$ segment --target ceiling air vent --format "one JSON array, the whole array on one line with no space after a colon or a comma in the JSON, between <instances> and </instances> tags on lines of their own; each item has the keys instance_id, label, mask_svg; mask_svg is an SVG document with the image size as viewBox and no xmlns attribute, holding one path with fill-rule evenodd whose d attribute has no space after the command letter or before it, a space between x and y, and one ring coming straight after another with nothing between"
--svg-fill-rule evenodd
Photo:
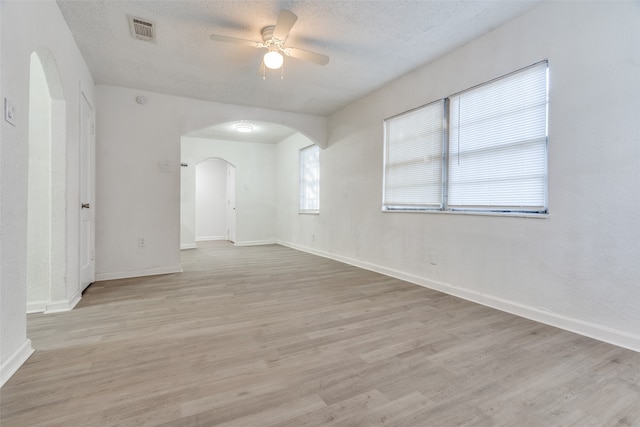
<instances>
[{"instance_id":1,"label":"ceiling air vent","mask_svg":"<svg viewBox=\"0 0 640 427\"><path fill-rule=\"evenodd\" d=\"M132 37L141 40L155 42L155 28L153 22L136 17L128 16L131 33Z\"/></svg>"}]
</instances>

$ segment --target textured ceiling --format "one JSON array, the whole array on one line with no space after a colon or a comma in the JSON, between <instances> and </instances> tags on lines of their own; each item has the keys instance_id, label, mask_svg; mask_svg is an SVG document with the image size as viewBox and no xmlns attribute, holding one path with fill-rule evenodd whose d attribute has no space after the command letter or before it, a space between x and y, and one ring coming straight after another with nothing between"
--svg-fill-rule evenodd
<instances>
[{"instance_id":1,"label":"textured ceiling","mask_svg":"<svg viewBox=\"0 0 640 427\"><path fill-rule=\"evenodd\" d=\"M62 12L97 84L121 86L192 98L311 114L327 115L406 73L467 42L535 6L539 1L492 0L488 1L339 1L327 0L305 1L241 1L169 1L57 0ZM299 18L288 36L287 45L317 52L330 56L329 64L322 66L285 57L284 79L280 79L280 71L271 71L264 81L257 73L264 51L253 47L210 41L210 33L259 41L261 29L276 22L279 12L282 8L292 10ZM157 29L157 43L131 38L127 14L154 21Z\"/></svg>"}]
</instances>

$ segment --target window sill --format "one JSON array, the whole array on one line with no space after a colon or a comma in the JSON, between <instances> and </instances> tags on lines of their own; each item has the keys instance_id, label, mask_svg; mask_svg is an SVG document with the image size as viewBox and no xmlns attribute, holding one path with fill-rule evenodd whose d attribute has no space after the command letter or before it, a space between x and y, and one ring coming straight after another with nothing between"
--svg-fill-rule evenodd
<instances>
[{"instance_id":1,"label":"window sill","mask_svg":"<svg viewBox=\"0 0 640 427\"><path fill-rule=\"evenodd\" d=\"M301 215L318 215L321 213L318 211L299 211L298 214Z\"/></svg>"},{"instance_id":2,"label":"window sill","mask_svg":"<svg viewBox=\"0 0 640 427\"><path fill-rule=\"evenodd\" d=\"M469 211L447 210L408 210L396 209L388 210L382 209L381 213L396 213L437 214L462 215L485 216L512 217L534 218L541 219L549 218L549 213L537 213L515 212L503 212L481 211Z\"/></svg>"}]
</instances>

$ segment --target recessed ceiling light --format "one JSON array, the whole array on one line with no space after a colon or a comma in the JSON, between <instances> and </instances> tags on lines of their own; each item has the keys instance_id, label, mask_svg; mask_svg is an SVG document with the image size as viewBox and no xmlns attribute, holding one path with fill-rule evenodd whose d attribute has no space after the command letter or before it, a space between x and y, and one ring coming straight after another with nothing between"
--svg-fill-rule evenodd
<instances>
[{"instance_id":1,"label":"recessed ceiling light","mask_svg":"<svg viewBox=\"0 0 640 427\"><path fill-rule=\"evenodd\" d=\"M238 132L245 133L249 133L253 132L253 126L248 124L239 124L235 126L236 131Z\"/></svg>"}]
</instances>

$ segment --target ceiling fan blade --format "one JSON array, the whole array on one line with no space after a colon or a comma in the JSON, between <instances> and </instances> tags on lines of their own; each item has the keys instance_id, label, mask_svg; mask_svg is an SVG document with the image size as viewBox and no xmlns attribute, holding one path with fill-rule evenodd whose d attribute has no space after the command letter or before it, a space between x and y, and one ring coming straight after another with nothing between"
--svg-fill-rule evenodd
<instances>
[{"instance_id":1,"label":"ceiling fan blade","mask_svg":"<svg viewBox=\"0 0 640 427\"><path fill-rule=\"evenodd\" d=\"M280 13L276 24L273 33L273 37L282 41L286 39L291 29L299 17L289 10L283 9Z\"/></svg>"},{"instance_id":2,"label":"ceiling fan blade","mask_svg":"<svg viewBox=\"0 0 640 427\"><path fill-rule=\"evenodd\" d=\"M254 47L258 47L256 48L263 47L262 43L254 41L231 37L214 34L211 34L210 37L211 40L216 41L231 43L239 44Z\"/></svg>"},{"instance_id":3,"label":"ceiling fan blade","mask_svg":"<svg viewBox=\"0 0 640 427\"><path fill-rule=\"evenodd\" d=\"M311 62L321 65L326 65L329 61L329 57L325 55L301 49L297 48L290 47L285 50L285 52L287 55L295 58Z\"/></svg>"}]
</instances>

